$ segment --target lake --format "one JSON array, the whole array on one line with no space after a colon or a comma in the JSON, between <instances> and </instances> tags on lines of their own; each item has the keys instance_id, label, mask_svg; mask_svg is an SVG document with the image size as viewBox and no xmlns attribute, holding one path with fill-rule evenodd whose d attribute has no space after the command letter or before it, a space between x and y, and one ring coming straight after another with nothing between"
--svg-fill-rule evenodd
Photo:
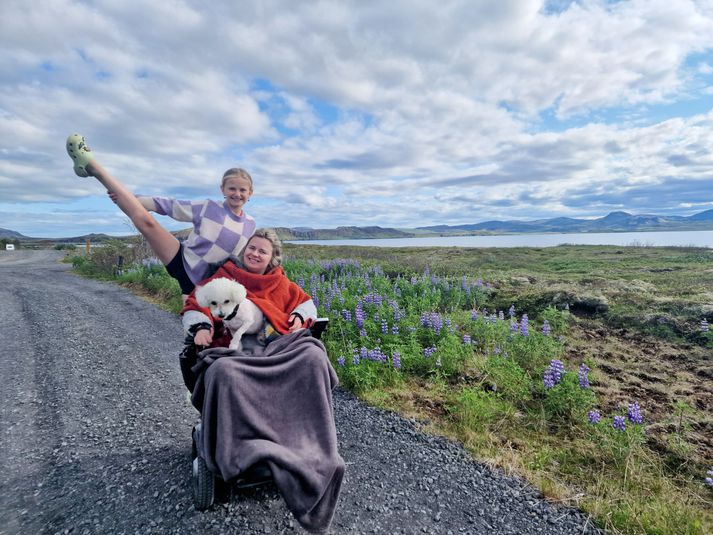
<instances>
[{"instance_id":1,"label":"lake","mask_svg":"<svg viewBox=\"0 0 713 535\"><path fill-rule=\"evenodd\" d=\"M713 248L713 231L671 231L669 232L637 232L601 233L543 234L528 234L485 236L463 236L375 239L316 240L290 241L295 244L309 244L334 246L341 245L384 247L472 247L476 248L491 247L550 247L565 244L590 245L647 246L689 246Z\"/></svg>"}]
</instances>

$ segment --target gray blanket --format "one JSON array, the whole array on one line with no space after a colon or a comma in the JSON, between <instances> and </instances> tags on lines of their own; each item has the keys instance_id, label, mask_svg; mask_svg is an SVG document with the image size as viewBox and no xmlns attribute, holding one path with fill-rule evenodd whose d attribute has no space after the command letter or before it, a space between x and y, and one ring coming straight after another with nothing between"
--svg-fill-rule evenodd
<instances>
[{"instance_id":1,"label":"gray blanket","mask_svg":"<svg viewBox=\"0 0 713 535\"><path fill-rule=\"evenodd\" d=\"M300 524L309 531L319 532L327 529L332 519L340 491L345 465L338 452L331 393L339 382L322 343L311 336L306 329L279 337L265 348L256 348L252 354L224 348L213 348L201 352L194 371L201 372L193 392L192 402L202 415L202 433L197 447L210 469L228 480L259 461L266 461L272 472L275 483L288 507Z\"/></svg>"}]
</instances>

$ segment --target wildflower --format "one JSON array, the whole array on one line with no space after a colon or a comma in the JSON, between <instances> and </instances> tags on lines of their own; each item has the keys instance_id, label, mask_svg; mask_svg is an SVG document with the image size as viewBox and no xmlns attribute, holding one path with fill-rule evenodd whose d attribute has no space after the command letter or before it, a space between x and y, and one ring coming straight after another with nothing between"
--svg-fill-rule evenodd
<instances>
[{"instance_id":1,"label":"wildflower","mask_svg":"<svg viewBox=\"0 0 713 535\"><path fill-rule=\"evenodd\" d=\"M500 347L498 346L496 346L493 351L494 356L495 355L499 355L501 352L502 351Z\"/></svg>"},{"instance_id":2,"label":"wildflower","mask_svg":"<svg viewBox=\"0 0 713 535\"><path fill-rule=\"evenodd\" d=\"M395 369L399 370L401 367L401 362L400 355L399 353L395 351L392 355L392 362Z\"/></svg>"},{"instance_id":3,"label":"wildflower","mask_svg":"<svg viewBox=\"0 0 713 535\"><path fill-rule=\"evenodd\" d=\"M624 416L614 416L613 418L612 427L622 432L626 430L626 420Z\"/></svg>"},{"instance_id":4,"label":"wildflower","mask_svg":"<svg viewBox=\"0 0 713 535\"><path fill-rule=\"evenodd\" d=\"M365 338L367 335L366 330L362 328L362 329L359 330L359 336L363 338Z\"/></svg>"},{"instance_id":5,"label":"wildflower","mask_svg":"<svg viewBox=\"0 0 713 535\"><path fill-rule=\"evenodd\" d=\"M601 420L601 416L598 410L590 410L588 413L588 420L590 424L594 424L599 422Z\"/></svg>"},{"instance_id":6,"label":"wildflower","mask_svg":"<svg viewBox=\"0 0 713 535\"><path fill-rule=\"evenodd\" d=\"M515 315L515 309L514 305L510 305L512 306L508 309L508 314L510 318L513 318Z\"/></svg>"},{"instance_id":7,"label":"wildflower","mask_svg":"<svg viewBox=\"0 0 713 535\"><path fill-rule=\"evenodd\" d=\"M388 334L389 332L388 322L386 320L382 320L381 325L381 332L384 334Z\"/></svg>"},{"instance_id":8,"label":"wildflower","mask_svg":"<svg viewBox=\"0 0 713 535\"><path fill-rule=\"evenodd\" d=\"M467 334L464 334L462 340L464 345L468 345L471 344L471 336Z\"/></svg>"},{"instance_id":9,"label":"wildflower","mask_svg":"<svg viewBox=\"0 0 713 535\"><path fill-rule=\"evenodd\" d=\"M563 363L557 359L552 359L550 365L544 373L543 378L544 387L549 389L552 388L561 381L562 377L566 372Z\"/></svg>"},{"instance_id":10,"label":"wildflower","mask_svg":"<svg viewBox=\"0 0 713 535\"><path fill-rule=\"evenodd\" d=\"M520 324L520 333L524 336L528 336L528 318L527 314L523 314Z\"/></svg>"},{"instance_id":11,"label":"wildflower","mask_svg":"<svg viewBox=\"0 0 713 535\"><path fill-rule=\"evenodd\" d=\"M641 415L639 403L635 402L631 402L628 407L628 412L627 416L630 421L635 424L643 424L643 416Z\"/></svg>"},{"instance_id":12,"label":"wildflower","mask_svg":"<svg viewBox=\"0 0 713 535\"><path fill-rule=\"evenodd\" d=\"M542 334L546 336L549 336L551 332L551 328L549 323L547 319L543 321L542 330Z\"/></svg>"},{"instance_id":13,"label":"wildflower","mask_svg":"<svg viewBox=\"0 0 713 535\"><path fill-rule=\"evenodd\" d=\"M517 321L511 320L510 327L511 334L512 333L519 331L519 325Z\"/></svg>"},{"instance_id":14,"label":"wildflower","mask_svg":"<svg viewBox=\"0 0 713 535\"><path fill-rule=\"evenodd\" d=\"M365 317L365 311L364 313L362 302L358 300L355 310L355 321L357 328L361 329L364 325Z\"/></svg>"},{"instance_id":15,"label":"wildflower","mask_svg":"<svg viewBox=\"0 0 713 535\"><path fill-rule=\"evenodd\" d=\"M425 348L424 351L424 357L428 358L431 357L436 350L436 347L434 346L430 346L432 347Z\"/></svg>"},{"instance_id":16,"label":"wildflower","mask_svg":"<svg viewBox=\"0 0 713 535\"><path fill-rule=\"evenodd\" d=\"M440 355L436 358L435 366L440 368L442 364Z\"/></svg>"},{"instance_id":17,"label":"wildflower","mask_svg":"<svg viewBox=\"0 0 713 535\"><path fill-rule=\"evenodd\" d=\"M705 333L709 331L709 325L705 317L701 320L700 327L701 332Z\"/></svg>"},{"instance_id":18,"label":"wildflower","mask_svg":"<svg viewBox=\"0 0 713 535\"><path fill-rule=\"evenodd\" d=\"M351 311L344 309L341 312L344 319L345 320L349 322L353 321L352 320L352 316Z\"/></svg>"},{"instance_id":19,"label":"wildflower","mask_svg":"<svg viewBox=\"0 0 713 535\"><path fill-rule=\"evenodd\" d=\"M710 477L706 477L704 481L707 486L712 487L713 487L713 470L709 470L706 474Z\"/></svg>"},{"instance_id":20,"label":"wildflower","mask_svg":"<svg viewBox=\"0 0 713 535\"><path fill-rule=\"evenodd\" d=\"M357 348L354 348L353 351L352 360L352 364L356 366L358 366L360 362L360 358L359 353Z\"/></svg>"},{"instance_id":21,"label":"wildflower","mask_svg":"<svg viewBox=\"0 0 713 535\"><path fill-rule=\"evenodd\" d=\"M504 313L502 310L498 312L498 319L502 320L500 321L504 320Z\"/></svg>"},{"instance_id":22,"label":"wildflower","mask_svg":"<svg viewBox=\"0 0 713 535\"><path fill-rule=\"evenodd\" d=\"M345 365L345 358L344 356L340 356L337 361L338 365L342 367Z\"/></svg>"},{"instance_id":23,"label":"wildflower","mask_svg":"<svg viewBox=\"0 0 713 535\"><path fill-rule=\"evenodd\" d=\"M476 310L472 310L474 311L471 311L471 320L475 320L474 321L478 319L478 312Z\"/></svg>"},{"instance_id":24,"label":"wildflower","mask_svg":"<svg viewBox=\"0 0 713 535\"><path fill-rule=\"evenodd\" d=\"M590 387L588 376L588 373L591 369L585 364L581 364L578 375L580 387L585 389Z\"/></svg>"},{"instance_id":25,"label":"wildflower","mask_svg":"<svg viewBox=\"0 0 713 535\"><path fill-rule=\"evenodd\" d=\"M394 324L392 327L391 332L391 334L396 335L400 334L399 333L399 329L398 325Z\"/></svg>"}]
</instances>

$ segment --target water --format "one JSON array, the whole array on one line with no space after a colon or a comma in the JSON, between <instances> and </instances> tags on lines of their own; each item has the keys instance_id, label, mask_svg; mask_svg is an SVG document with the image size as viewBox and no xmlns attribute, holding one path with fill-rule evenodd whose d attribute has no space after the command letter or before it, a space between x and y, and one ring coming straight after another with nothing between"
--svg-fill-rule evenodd
<instances>
[{"instance_id":1,"label":"water","mask_svg":"<svg viewBox=\"0 0 713 535\"><path fill-rule=\"evenodd\" d=\"M488 247L550 247L565 244L590 245L647 246L689 246L713 248L713 231L672 231L668 232L632 232L608 233L538 234L501 235L493 236L466 236L372 239L318 240L292 241L288 243L298 244L371 246L374 247L473 247L477 248Z\"/></svg>"}]
</instances>

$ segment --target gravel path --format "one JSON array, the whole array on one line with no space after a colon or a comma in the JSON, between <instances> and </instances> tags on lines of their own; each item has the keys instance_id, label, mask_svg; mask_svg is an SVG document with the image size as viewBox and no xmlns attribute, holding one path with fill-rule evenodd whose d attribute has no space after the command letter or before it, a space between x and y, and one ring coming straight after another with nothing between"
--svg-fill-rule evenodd
<instances>
[{"instance_id":1,"label":"gravel path","mask_svg":"<svg viewBox=\"0 0 713 535\"><path fill-rule=\"evenodd\" d=\"M60 251L0 252L0 337L3 342L0 417L1 427L0 534L162 534L303 533L272 486L236 492L229 503L218 505L203 514L193 510L190 480L190 432L198 414L187 402L176 358L183 340L178 318L136 298L120 287L74 276L59 262ZM348 465L343 490L330 534L452 533L539 534L599 534L582 512L545 503L530 486L472 461L464 449L446 440L421 434L413 423L388 412L368 408L344 391L336 390L334 401L341 453Z\"/></svg>"}]
</instances>

